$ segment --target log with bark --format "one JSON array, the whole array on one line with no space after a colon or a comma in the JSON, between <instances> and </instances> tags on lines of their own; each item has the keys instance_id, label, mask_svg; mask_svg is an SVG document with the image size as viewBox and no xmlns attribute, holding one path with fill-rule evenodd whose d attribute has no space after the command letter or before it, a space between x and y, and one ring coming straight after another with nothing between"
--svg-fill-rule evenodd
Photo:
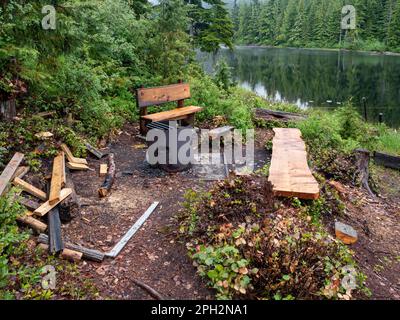
<instances>
[{"instance_id":1,"label":"log with bark","mask_svg":"<svg viewBox=\"0 0 400 320\"><path fill-rule=\"evenodd\" d=\"M79 252L83 254L82 258L89 260L97 262L102 262L104 259L105 254L97 250L90 249L77 245L72 244L68 242L65 243L65 248ZM45 234L40 234L38 238L38 243L47 244L49 243L49 237Z\"/></svg>"},{"instance_id":2,"label":"log with bark","mask_svg":"<svg viewBox=\"0 0 400 320\"><path fill-rule=\"evenodd\" d=\"M380 152L375 152L374 155L374 160L376 164L384 166L389 168L396 169L400 170L400 157L387 154Z\"/></svg>"},{"instance_id":3,"label":"log with bark","mask_svg":"<svg viewBox=\"0 0 400 320\"><path fill-rule=\"evenodd\" d=\"M295 121L302 120L306 119L306 116L299 114L286 112L270 110L260 108L256 108L255 111L255 117L261 119L269 120L276 119L288 121L290 120Z\"/></svg>"},{"instance_id":4,"label":"log with bark","mask_svg":"<svg viewBox=\"0 0 400 320\"><path fill-rule=\"evenodd\" d=\"M100 197L106 197L109 193L113 185L115 179L116 171L116 167L114 159L114 154L110 152L108 160L108 171L104 182L98 191Z\"/></svg>"}]
</instances>

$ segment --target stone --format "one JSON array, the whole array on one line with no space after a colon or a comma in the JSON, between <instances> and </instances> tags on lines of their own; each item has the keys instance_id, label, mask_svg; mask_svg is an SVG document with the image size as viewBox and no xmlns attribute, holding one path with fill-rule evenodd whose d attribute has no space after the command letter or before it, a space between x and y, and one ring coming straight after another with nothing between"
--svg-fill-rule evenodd
<instances>
[{"instance_id":1,"label":"stone","mask_svg":"<svg viewBox=\"0 0 400 320\"><path fill-rule=\"evenodd\" d=\"M335 231L336 237L344 243L350 245L348 244L353 244L357 242L358 238L357 232L350 226L340 222L336 222L335 225Z\"/></svg>"}]
</instances>

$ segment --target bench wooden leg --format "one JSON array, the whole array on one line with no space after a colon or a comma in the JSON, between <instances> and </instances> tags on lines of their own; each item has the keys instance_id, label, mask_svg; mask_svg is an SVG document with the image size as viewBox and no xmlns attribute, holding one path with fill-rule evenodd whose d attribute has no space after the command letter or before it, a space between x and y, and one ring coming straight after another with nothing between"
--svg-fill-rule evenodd
<instances>
[{"instance_id":1,"label":"bench wooden leg","mask_svg":"<svg viewBox=\"0 0 400 320\"><path fill-rule=\"evenodd\" d=\"M185 126L194 126L195 114L191 114L186 117L186 118L182 120L182 125Z\"/></svg>"}]
</instances>

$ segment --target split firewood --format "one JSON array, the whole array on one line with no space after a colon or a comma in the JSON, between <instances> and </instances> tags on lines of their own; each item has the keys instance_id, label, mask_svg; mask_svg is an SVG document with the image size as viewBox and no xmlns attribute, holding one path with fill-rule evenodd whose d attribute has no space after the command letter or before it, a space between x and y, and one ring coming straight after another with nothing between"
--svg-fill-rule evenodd
<instances>
[{"instance_id":1,"label":"split firewood","mask_svg":"<svg viewBox=\"0 0 400 320\"><path fill-rule=\"evenodd\" d=\"M85 159L74 157L71 151L66 144L61 144L61 147L63 151L64 151L67 158L69 162L76 164L81 164L86 165L88 164L86 159Z\"/></svg>"},{"instance_id":2,"label":"split firewood","mask_svg":"<svg viewBox=\"0 0 400 320\"><path fill-rule=\"evenodd\" d=\"M114 158L114 154L110 152L109 157L108 172L107 174L104 182L98 191L101 198L102 197L106 197L109 193L111 189L115 179L116 169Z\"/></svg>"},{"instance_id":3,"label":"split firewood","mask_svg":"<svg viewBox=\"0 0 400 320\"><path fill-rule=\"evenodd\" d=\"M16 152L14 155L10 162L9 162L0 176L0 196L2 196L5 192L8 186L9 181L10 182L17 170L24 157L24 154Z\"/></svg>"},{"instance_id":4,"label":"split firewood","mask_svg":"<svg viewBox=\"0 0 400 320\"><path fill-rule=\"evenodd\" d=\"M100 177L103 177L107 175L108 168L107 164L101 164L100 167Z\"/></svg>"},{"instance_id":5,"label":"split firewood","mask_svg":"<svg viewBox=\"0 0 400 320\"><path fill-rule=\"evenodd\" d=\"M38 216L43 216L45 215L51 210L59 204L59 202L60 202L67 198L72 192L72 190L68 188L65 188L61 190L60 195L60 200L52 205L48 201L43 204L38 208L34 210L34 214Z\"/></svg>"},{"instance_id":6,"label":"split firewood","mask_svg":"<svg viewBox=\"0 0 400 320\"><path fill-rule=\"evenodd\" d=\"M87 165L83 164L68 162L65 166L71 170L87 170L90 168Z\"/></svg>"},{"instance_id":7,"label":"split firewood","mask_svg":"<svg viewBox=\"0 0 400 320\"><path fill-rule=\"evenodd\" d=\"M17 218L17 221L26 225L27 225L39 233L42 233L46 231L47 227L48 226L44 223L28 215L24 215Z\"/></svg>"},{"instance_id":8,"label":"split firewood","mask_svg":"<svg viewBox=\"0 0 400 320\"><path fill-rule=\"evenodd\" d=\"M60 197L61 189L64 177L63 176L63 163L64 153L61 152L59 155L54 158L53 165L49 197L49 204L52 205L59 202L60 201Z\"/></svg>"},{"instance_id":9,"label":"split firewood","mask_svg":"<svg viewBox=\"0 0 400 320\"><path fill-rule=\"evenodd\" d=\"M43 201L45 201L47 200L47 196L45 192L39 189L28 183L17 177L17 178L14 179L13 184L14 185L20 188L24 191L38 198Z\"/></svg>"},{"instance_id":10,"label":"split firewood","mask_svg":"<svg viewBox=\"0 0 400 320\"><path fill-rule=\"evenodd\" d=\"M63 249L62 254L61 252L61 257L66 260L68 260L72 262L79 262L82 258L83 254L80 252L75 251L70 249L65 249L67 248Z\"/></svg>"}]
</instances>

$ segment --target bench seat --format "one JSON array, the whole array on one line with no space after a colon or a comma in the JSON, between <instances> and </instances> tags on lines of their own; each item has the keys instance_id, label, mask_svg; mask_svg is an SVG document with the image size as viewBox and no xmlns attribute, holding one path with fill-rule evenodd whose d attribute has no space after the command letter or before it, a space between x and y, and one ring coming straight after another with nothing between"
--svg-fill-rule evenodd
<instances>
[{"instance_id":1,"label":"bench seat","mask_svg":"<svg viewBox=\"0 0 400 320\"><path fill-rule=\"evenodd\" d=\"M141 118L147 120L154 122L170 120L178 120L192 114L202 111L203 109L202 107L192 106L186 106L188 107L184 107L166 111L156 113L142 116Z\"/></svg>"}]
</instances>

